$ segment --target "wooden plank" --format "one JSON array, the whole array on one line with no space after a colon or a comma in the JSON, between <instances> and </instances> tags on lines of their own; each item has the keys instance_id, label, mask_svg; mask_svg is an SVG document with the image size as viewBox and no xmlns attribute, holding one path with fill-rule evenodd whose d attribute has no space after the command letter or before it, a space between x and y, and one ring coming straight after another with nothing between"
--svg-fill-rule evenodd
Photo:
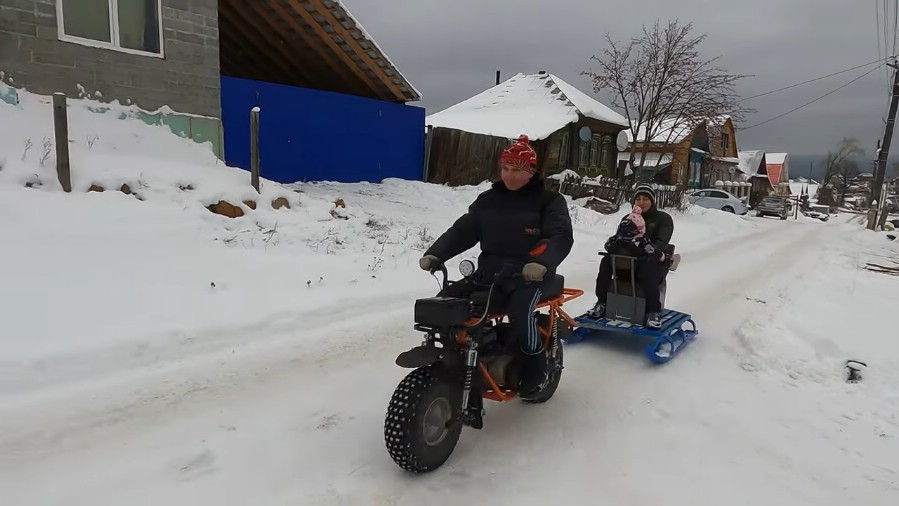
<instances>
[{"instance_id":1,"label":"wooden plank","mask_svg":"<svg viewBox=\"0 0 899 506\"><path fill-rule=\"evenodd\" d=\"M220 10L220 15L231 33L240 33L244 38L242 39L243 45L251 46L256 54L258 59L263 61L263 67L276 67L288 75L297 71L289 64L277 57L272 57L272 47L277 45L269 39L269 32L260 28L253 15L235 6L235 12L225 9ZM242 18L236 20L235 16ZM249 3L243 5L253 5Z\"/></svg>"},{"instance_id":2,"label":"wooden plank","mask_svg":"<svg viewBox=\"0 0 899 506\"><path fill-rule=\"evenodd\" d=\"M334 40L332 35L327 33L314 17L316 13L324 17L327 13L323 13L318 10L317 2L308 3L315 9L311 12L299 4L298 0L286 0L290 5L294 7L298 14L306 20L316 33L344 61L352 72L369 85L373 92L380 95L380 90L376 82L384 83L382 79L372 78L350 58L349 54L340 48L340 44ZM365 52L360 57L367 63L374 74L380 69ZM388 89L398 100L405 101L406 97L390 82ZM352 46L355 40L351 38L346 42ZM317 46L314 41L310 41L310 45ZM345 29L340 25L341 30L346 33Z\"/></svg>"},{"instance_id":3,"label":"wooden plank","mask_svg":"<svg viewBox=\"0 0 899 506\"><path fill-rule=\"evenodd\" d=\"M405 101L420 100L420 96L415 91L413 87L390 61L386 54L376 48L374 40L368 39L372 46L371 50L379 53L385 66L380 68L375 58L368 56L367 52L353 36L351 32L358 31L363 38L366 34L357 23L354 29L346 29L334 14L339 11L345 20L355 22L345 8L338 2L334 2L329 11L336 20L338 25L334 29L343 31L344 39L351 47L355 47L364 53L360 57L372 61L366 62L374 73L379 76L379 80L389 89L393 90ZM396 74L390 77L385 73L388 68ZM409 92L403 92L400 88L406 86ZM400 81L399 85L392 82L394 78Z\"/></svg>"},{"instance_id":4,"label":"wooden plank","mask_svg":"<svg viewBox=\"0 0 899 506\"><path fill-rule=\"evenodd\" d=\"M272 8L276 14L284 20L307 44L332 71L347 83L353 82L357 82L345 67L334 61L333 56L324 51L324 49L316 43L313 37L310 37L306 30L294 17L290 11L295 10L299 14L305 12L301 5L295 0L284 0L290 5L291 9L289 10L283 6L279 0L266 0L266 4ZM263 7L252 1L252 6L258 10ZM317 23L312 27L321 29ZM363 83L369 82L364 79Z\"/></svg>"},{"instance_id":5,"label":"wooden plank","mask_svg":"<svg viewBox=\"0 0 899 506\"><path fill-rule=\"evenodd\" d=\"M261 43L255 46L261 50L261 54L270 57L269 59L289 76L296 74L301 75L305 82L314 82L314 80L306 70L301 62L297 61L296 54L289 51L282 42L273 38L272 33L277 33L283 40L290 40L290 35L284 33L273 23L269 22L265 14L254 1L246 3L234 3L233 8L242 19L230 21L246 36L255 41L261 40L267 45L267 49L263 48ZM272 52L280 54L281 58L271 57ZM280 82L289 82L291 79L281 79ZM224 14L227 9L220 9L220 13ZM248 29L243 28L248 25Z\"/></svg>"},{"instance_id":6,"label":"wooden plank","mask_svg":"<svg viewBox=\"0 0 899 506\"><path fill-rule=\"evenodd\" d=\"M252 75L254 80L259 80L270 81L273 76L273 66L260 66L260 61L249 57L243 51L240 43L228 38L220 38L219 42L220 48L220 59L224 55L223 60L234 65L233 69L221 69L222 73L226 75L232 75L236 77L248 78ZM231 24L224 18L220 18L220 30L230 30Z\"/></svg>"}]
</instances>

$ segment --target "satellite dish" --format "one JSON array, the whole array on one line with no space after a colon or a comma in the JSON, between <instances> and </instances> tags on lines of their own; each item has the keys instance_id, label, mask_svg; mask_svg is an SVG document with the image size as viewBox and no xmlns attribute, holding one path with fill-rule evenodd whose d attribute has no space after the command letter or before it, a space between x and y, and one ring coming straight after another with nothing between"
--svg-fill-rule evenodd
<instances>
[{"instance_id":1,"label":"satellite dish","mask_svg":"<svg viewBox=\"0 0 899 506\"><path fill-rule=\"evenodd\" d=\"M629 143L628 140L628 134L626 130L621 130L616 139L616 146L619 151L623 151L627 149Z\"/></svg>"},{"instance_id":2,"label":"satellite dish","mask_svg":"<svg viewBox=\"0 0 899 506\"><path fill-rule=\"evenodd\" d=\"M584 126L579 129L578 133L579 137L582 141L588 141L592 139L592 131L588 126Z\"/></svg>"}]
</instances>

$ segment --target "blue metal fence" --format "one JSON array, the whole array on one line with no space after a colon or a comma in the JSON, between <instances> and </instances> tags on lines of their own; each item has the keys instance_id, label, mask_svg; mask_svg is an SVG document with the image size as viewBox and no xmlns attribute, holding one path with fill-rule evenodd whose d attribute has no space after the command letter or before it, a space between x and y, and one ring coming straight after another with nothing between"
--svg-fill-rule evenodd
<instances>
[{"instance_id":1,"label":"blue metal fence","mask_svg":"<svg viewBox=\"0 0 899 506\"><path fill-rule=\"evenodd\" d=\"M423 108L347 95L222 76L221 81L222 120L224 131L225 160L228 164L250 170L250 110L257 105L261 108L259 144L261 157L260 174L264 178L283 183L302 181L379 182L386 178L423 180L425 113Z\"/></svg>"}]
</instances>

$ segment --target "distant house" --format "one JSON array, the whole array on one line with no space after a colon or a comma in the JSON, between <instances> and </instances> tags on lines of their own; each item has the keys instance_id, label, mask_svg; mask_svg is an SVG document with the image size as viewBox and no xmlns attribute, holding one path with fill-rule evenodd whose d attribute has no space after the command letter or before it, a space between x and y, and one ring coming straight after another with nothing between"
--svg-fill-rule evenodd
<instances>
[{"instance_id":1,"label":"distant house","mask_svg":"<svg viewBox=\"0 0 899 506\"><path fill-rule=\"evenodd\" d=\"M500 151L511 141L523 133L530 138L538 156L538 169L544 177L569 169L586 176L611 175L615 172L617 155L616 138L628 125L627 120L621 115L554 75L542 71L534 74L521 73L460 103L427 117L425 122L429 129L426 167L428 181L457 185L478 183L496 178Z\"/></svg>"},{"instance_id":2,"label":"distant house","mask_svg":"<svg viewBox=\"0 0 899 506\"><path fill-rule=\"evenodd\" d=\"M787 196L791 194L789 183L789 157L788 153L767 153L766 156L767 163L766 167L769 179L771 184L774 189L774 193L778 195Z\"/></svg>"},{"instance_id":3,"label":"distant house","mask_svg":"<svg viewBox=\"0 0 899 506\"><path fill-rule=\"evenodd\" d=\"M749 203L751 207L755 206L765 197L774 192L774 187L771 183L767 170L768 165L765 152L760 150L754 150L750 151L742 151L738 152L739 168L744 181L748 181L751 185L749 195Z\"/></svg>"},{"instance_id":4,"label":"distant house","mask_svg":"<svg viewBox=\"0 0 899 506\"><path fill-rule=\"evenodd\" d=\"M253 106L261 106L262 176L284 182L325 178L344 181L379 180L389 176L421 179L424 109L403 104L420 100L420 94L341 3L335 0L273 1L209 0L17 0L0 4L0 68L8 85L45 95L59 90L69 96L133 104L154 114L140 116L146 121L168 125L173 131L201 142L211 142L217 155L234 165L249 168L248 144L249 112ZM354 150L345 150L348 130L353 133Z\"/></svg>"},{"instance_id":5,"label":"distant house","mask_svg":"<svg viewBox=\"0 0 899 506\"><path fill-rule=\"evenodd\" d=\"M738 164L735 129L732 120L728 115L707 120L699 119L686 120L674 118L663 120L653 138L647 141L646 129L641 127L638 133L636 143L628 130L629 147L618 155L618 160L623 162L629 160L633 151L634 169L639 180L650 180L662 184L677 185L688 188L708 187L716 181L718 171L734 172ZM647 152L641 164L644 147Z\"/></svg>"}]
</instances>

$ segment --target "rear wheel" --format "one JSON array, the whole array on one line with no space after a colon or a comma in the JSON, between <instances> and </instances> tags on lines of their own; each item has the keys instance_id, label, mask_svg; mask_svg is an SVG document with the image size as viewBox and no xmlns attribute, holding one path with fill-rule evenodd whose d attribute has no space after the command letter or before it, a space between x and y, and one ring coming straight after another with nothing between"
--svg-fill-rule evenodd
<instances>
[{"instance_id":1,"label":"rear wheel","mask_svg":"<svg viewBox=\"0 0 899 506\"><path fill-rule=\"evenodd\" d=\"M522 402L534 404L547 402L554 394L560 384L563 367L563 349L562 344L558 337L554 337L557 344L557 350L554 357L551 352L554 342L551 338L547 352L547 367L549 375L549 380L546 386L537 393L530 396L521 398ZM549 325L549 315L543 314L538 315L538 322L542 329ZM551 335L557 334L557 328L551 329ZM554 327L558 327L558 319L553 324Z\"/></svg>"},{"instance_id":2,"label":"rear wheel","mask_svg":"<svg viewBox=\"0 0 899 506\"><path fill-rule=\"evenodd\" d=\"M734 213L734 209L730 206L724 206L723 208L722 206L722 211L730 213Z\"/></svg>"},{"instance_id":3,"label":"rear wheel","mask_svg":"<svg viewBox=\"0 0 899 506\"><path fill-rule=\"evenodd\" d=\"M452 454L460 436L462 427L456 420L461 411L462 388L459 382L452 381L448 375L440 374L439 366L433 365L416 369L408 374L396 388L389 404L384 427L384 434L387 450L398 466L407 471L418 473L428 472L440 467Z\"/></svg>"}]
</instances>

